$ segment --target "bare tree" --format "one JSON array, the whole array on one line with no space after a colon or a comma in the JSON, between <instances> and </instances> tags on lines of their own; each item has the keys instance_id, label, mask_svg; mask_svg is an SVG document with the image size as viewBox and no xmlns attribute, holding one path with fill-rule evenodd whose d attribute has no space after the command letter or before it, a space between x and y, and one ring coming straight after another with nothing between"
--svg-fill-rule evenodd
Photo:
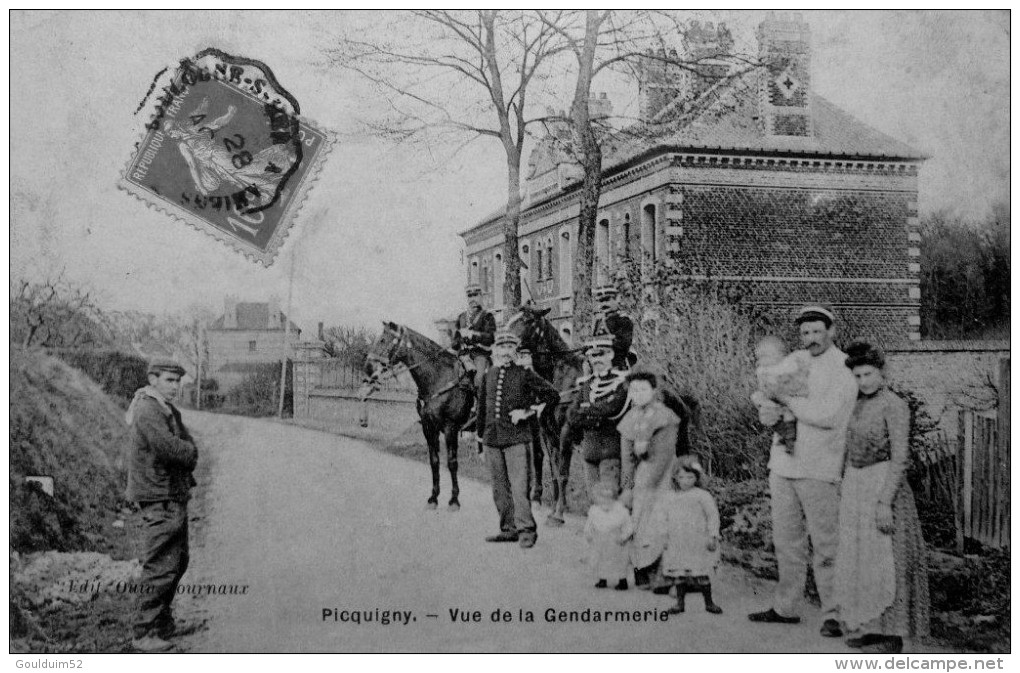
<instances>
[{"instance_id":1,"label":"bare tree","mask_svg":"<svg viewBox=\"0 0 1020 673\"><path fill-rule=\"evenodd\" d=\"M91 292L70 282L61 274L42 281L14 280L10 283L9 290L10 297L11 339L24 346L73 347L103 343L108 339L106 317Z\"/></svg>"},{"instance_id":2,"label":"bare tree","mask_svg":"<svg viewBox=\"0 0 1020 673\"><path fill-rule=\"evenodd\" d=\"M451 132L467 139L459 147L481 137L498 140L504 150L507 168L507 199L504 223L504 300L513 307L521 303L518 228L521 210L521 161L527 126L535 121L527 116L529 87L542 77L542 65L564 48L554 29L558 12L542 19L532 12L480 10L468 12L414 11L388 28L387 32L395 37L389 41L365 41L349 35L327 54L333 64L358 72L383 92L392 111L387 119L368 125L377 133L397 141L420 140Z\"/></svg>"},{"instance_id":3,"label":"bare tree","mask_svg":"<svg viewBox=\"0 0 1020 673\"><path fill-rule=\"evenodd\" d=\"M159 315L138 311L124 311L110 313L108 322L115 345L123 349L136 352L143 357L168 356L178 359L195 378L196 395L199 394L202 379L208 376L206 370L209 360L207 328L215 318L215 313L206 307L195 305L180 313Z\"/></svg>"},{"instance_id":4,"label":"bare tree","mask_svg":"<svg viewBox=\"0 0 1020 673\"><path fill-rule=\"evenodd\" d=\"M678 53L673 45L682 39L691 23L683 22L674 13L657 11L608 11L587 10L553 14L539 13L542 22L552 30L574 56L575 84L569 114L556 120L570 125L570 146L564 148L582 170L582 183L580 188L573 284L573 311L574 333L580 337L587 335L591 327L593 310L592 289L595 267L595 231L602 184L603 156L606 143L624 143L652 137L667 128L675 129L692 120L709 106L719 103L718 90L742 77L762 64L751 57L726 50L692 55ZM653 120L639 119L636 124L614 133L606 118L594 115L590 105L593 81L601 74L616 70L632 77L649 64L657 64L678 73L688 73L689 77L709 80L713 85L707 93L696 98L680 98L664 108ZM721 62L729 71L720 77L718 67Z\"/></svg>"}]
</instances>

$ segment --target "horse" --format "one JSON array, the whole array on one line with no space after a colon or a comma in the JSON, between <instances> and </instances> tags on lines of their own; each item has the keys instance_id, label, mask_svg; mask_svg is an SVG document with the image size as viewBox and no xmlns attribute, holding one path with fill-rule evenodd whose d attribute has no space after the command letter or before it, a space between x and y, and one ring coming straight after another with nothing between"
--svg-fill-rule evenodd
<instances>
[{"instance_id":1,"label":"horse","mask_svg":"<svg viewBox=\"0 0 1020 673\"><path fill-rule=\"evenodd\" d=\"M450 511L460 510L458 478L458 434L470 414L473 405L474 391L461 384L469 374L454 354L418 332L396 323L384 321L382 333L369 350L365 366L369 389L364 395L365 399L373 392L382 377L392 373L395 365L403 363L414 380L418 391L416 406L429 453L429 462L432 474L432 490L427 502L427 509L437 509L440 490L440 469L439 436L444 436L447 452L447 464L451 479L451 495L448 505Z\"/></svg>"},{"instance_id":2,"label":"horse","mask_svg":"<svg viewBox=\"0 0 1020 673\"><path fill-rule=\"evenodd\" d=\"M560 404L554 409L545 409L540 419L540 426L550 460L554 501L553 510L547 519L547 525L556 526L563 525L568 481L573 450L576 443L575 434L570 425L567 413L577 381L584 371L584 361L579 349L573 349L563 340L558 331L546 317L550 309L540 309L530 306L523 306L506 323L505 328L514 333L521 339L521 347L531 349L534 370L560 391ZM680 422L675 455L684 455L691 452L690 428L697 425L698 403L694 397L678 393L663 382L659 386L663 403L678 415ZM536 467L537 481L541 484L541 468ZM541 465L541 456L536 448L536 464Z\"/></svg>"}]
</instances>

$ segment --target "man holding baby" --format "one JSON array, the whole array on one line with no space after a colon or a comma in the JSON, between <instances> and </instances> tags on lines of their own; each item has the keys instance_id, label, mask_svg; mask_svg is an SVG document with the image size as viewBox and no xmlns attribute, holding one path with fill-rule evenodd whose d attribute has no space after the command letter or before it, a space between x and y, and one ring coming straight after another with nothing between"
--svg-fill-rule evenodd
<instances>
[{"instance_id":1,"label":"man holding baby","mask_svg":"<svg viewBox=\"0 0 1020 673\"><path fill-rule=\"evenodd\" d=\"M824 306L806 306L799 311L796 319L802 350L789 355L775 351L782 346L766 339L758 344L760 394L755 396L762 422L774 428L769 465L769 478L774 542L780 579L770 609L749 615L750 621L791 624L800 622L798 613L805 586L808 562L810 558L822 606L822 636L841 637L837 607L833 600L834 569L838 543L839 483L843 466L847 428L857 394L856 381L845 365L846 355L833 344L835 316Z\"/></svg>"}]
</instances>

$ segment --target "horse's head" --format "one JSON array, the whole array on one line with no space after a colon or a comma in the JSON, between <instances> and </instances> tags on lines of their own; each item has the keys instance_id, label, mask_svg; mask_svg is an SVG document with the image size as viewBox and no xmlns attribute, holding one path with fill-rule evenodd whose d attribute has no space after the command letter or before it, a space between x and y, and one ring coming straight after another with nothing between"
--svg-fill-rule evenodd
<instances>
[{"instance_id":1,"label":"horse's head","mask_svg":"<svg viewBox=\"0 0 1020 673\"><path fill-rule=\"evenodd\" d=\"M550 308L540 309L534 306L525 305L520 307L519 311L508 320L504 328L513 333L521 340L521 347L528 349L535 353L541 351L546 353L551 351L550 344L550 335L555 333L555 329L545 316L550 312Z\"/></svg>"},{"instance_id":2,"label":"horse's head","mask_svg":"<svg viewBox=\"0 0 1020 673\"><path fill-rule=\"evenodd\" d=\"M372 345L366 357L365 372L370 378L375 379L398 363L406 360L407 354L407 334L405 328L395 323L383 321L383 332Z\"/></svg>"}]
</instances>

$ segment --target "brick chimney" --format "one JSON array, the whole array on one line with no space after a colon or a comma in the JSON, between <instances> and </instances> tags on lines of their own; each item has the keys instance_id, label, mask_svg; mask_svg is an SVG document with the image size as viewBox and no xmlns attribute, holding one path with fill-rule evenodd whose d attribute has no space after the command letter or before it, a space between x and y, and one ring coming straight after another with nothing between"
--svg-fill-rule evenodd
<instances>
[{"instance_id":1,"label":"brick chimney","mask_svg":"<svg viewBox=\"0 0 1020 673\"><path fill-rule=\"evenodd\" d=\"M657 51L648 50L647 56L638 62L639 112L642 121L651 121L655 115L677 98L681 90L682 70L677 65L666 62L670 59L676 60L679 56L674 48L668 51L661 48Z\"/></svg>"},{"instance_id":2,"label":"brick chimney","mask_svg":"<svg viewBox=\"0 0 1020 673\"><path fill-rule=\"evenodd\" d=\"M235 295L226 295L224 301L224 322L223 327L226 329L237 329L237 307L238 301Z\"/></svg>"},{"instance_id":3,"label":"brick chimney","mask_svg":"<svg viewBox=\"0 0 1020 673\"><path fill-rule=\"evenodd\" d=\"M590 119L595 120L606 119L612 115L613 105L606 92L590 93L588 102Z\"/></svg>"},{"instance_id":4,"label":"brick chimney","mask_svg":"<svg viewBox=\"0 0 1020 673\"><path fill-rule=\"evenodd\" d=\"M759 58L764 65L759 72L758 92L759 96L759 120L765 135L810 137L814 133L810 91L810 37L808 25L804 22L801 14L770 13L767 19L760 24L757 31L759 46Z\"/></svg>"},{"instance_id":5,"label":"brick chimney","mask_svg":"<svg viewBox=\"0 0 1020 673\"><path fill-rule=\"evenodd\" d=\"M723 22L716 25L712 22L701 23L693 20L683 37L684 58L691 69L683 72L684 88L688 93L688 97L692 100L696 99L729 73L730 63L722 58L732 53L734 42L731 32Z\"/></svg>"},{"instance_id":6,"label":"brick chimney","mask_svg":"<svg viewBox=\"0 0 1020 673\"><path fill-rule=\"evenodd\" d=\"M279 298L275 295L271 295L267 303L267 307L268 315L266 328L271 329L283 329L284 327L282 319Z\"/></svg>"}]
</instances>

